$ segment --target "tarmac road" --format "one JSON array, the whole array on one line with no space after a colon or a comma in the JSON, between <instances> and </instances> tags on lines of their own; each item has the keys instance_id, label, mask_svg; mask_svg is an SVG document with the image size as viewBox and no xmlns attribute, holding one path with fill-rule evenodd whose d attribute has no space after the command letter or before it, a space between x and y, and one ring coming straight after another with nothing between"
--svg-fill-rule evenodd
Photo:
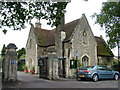
<instances>
[{"instance_id":1,"label":"tarmac road","mask_svg":"<svg viewBox=\"0 0 120 90\"><path fill-rule=\"evenodd\" d=\"M70 79L60 78L59 80L53 81L55 80L51 80L43 79L38 77L38 73L37 75L33 75L26 73L22 72L18 72L18 79L19 81L12 84L4 84L3 87L6 88L4 87L13 88L118 88L118 81L112 80L101 80L97 82L94 82L90 80L84 81L78 81L75 79Z\"/></svg>"}]
</instances>

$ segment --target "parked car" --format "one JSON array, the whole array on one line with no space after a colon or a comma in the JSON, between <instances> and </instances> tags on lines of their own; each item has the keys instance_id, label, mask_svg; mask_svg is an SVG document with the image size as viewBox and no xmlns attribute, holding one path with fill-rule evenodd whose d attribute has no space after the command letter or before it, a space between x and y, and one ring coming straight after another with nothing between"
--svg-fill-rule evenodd
<instances>
[{"instance_id":1,"label":"parked car","mask_svg":"<svg viewBox=\"0 0 120 90\"><path fill-rule=\"evenodd\" d=\"M96 82L97 81L100 79L113 79L118 80L119 78L119 72L117 71L115 71L103 65L96 65L92 66L84 66L80 67L80 69L78 71L78 76L77 74L78 78L79 79L83 80L89 78L87 79L91 79Z\"/></svg>"}]
</instances>

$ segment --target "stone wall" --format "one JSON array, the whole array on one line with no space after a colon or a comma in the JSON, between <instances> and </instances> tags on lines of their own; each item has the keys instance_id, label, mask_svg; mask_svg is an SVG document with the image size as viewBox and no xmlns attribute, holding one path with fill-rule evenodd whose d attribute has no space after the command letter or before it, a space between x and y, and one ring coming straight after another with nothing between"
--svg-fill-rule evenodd
<instances>
[{"instance_id":1,"label":"stone wall","mask_svg":"<svg viewBox=\"0 0 120 90\"><path fill-rule=\"evenodd\" d=\"M66 77L70 77L73 76L76 71L76 69L70 69L70 60L74 58L75 60L77 55L77 60L79 60L82 65L82 58L85 56L89 57L88 58L88 65L96 65L97 63L97 44L95 40L94 36L91 29L85 16L83 15L75 29L73 33L71 39L72 37L71 41L68 42L64 44L65 53L66 63ZM85 31L87 35L86 38L86 43L83 43L83 34Z\"/></svg>"},{"instance_id":2,"label":"stone wall","mask_svg":"<svg viewBox=\"0 0 120 90\"><path fill-rule=\"evenodd\" d=\"M106 65L111 67L113 64L113 57L104 57L98 56L98 65Z\"/></svg>"},{"instance_id":3,"label":"stone wall","mask_svg":"<svg viewBox=\"0 0 120 90\"><path fill-rule=\"evenodd\" d=\"M37 46L36 37L35 36L33 27L31 27L30 32L28 37L29 37L27 42L26 49L26 58L25 62L26 60L26 64L28 67L29 72L31 68L34 67L35 67L35 73L39 72L38 71L38 67L37 56Z\"/></svg>"}]
</instances>

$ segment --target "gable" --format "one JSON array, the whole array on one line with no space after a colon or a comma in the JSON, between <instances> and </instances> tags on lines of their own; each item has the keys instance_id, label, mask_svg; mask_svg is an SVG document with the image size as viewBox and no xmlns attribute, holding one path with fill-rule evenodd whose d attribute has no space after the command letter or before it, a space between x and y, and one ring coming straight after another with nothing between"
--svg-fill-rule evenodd
<instances>
[{"instance_id":1,"label":"gable","mask_svg":"<svg viewBox=\"0 0 120 90\"><path fill-rule=\"evenodd\" d=\"M99 37L94 37L94 36L87 20L87 19L83 13L82 18L72 21L66 24L65 23L64 30L66 33L66 37L63 42L66 42L70 40L72 35L75 30L76 26L80 24L79 28L80 27L83 27L81 26L85 27L84 23L85 25L85 22L87 26L88 25L87 27L91 30L89 30L92 34L92 36L95 42L97 42L97 53L99 57L99 55L104 56L114 56L111 50L109 50L111 49L107 47L107 45L104 40ZM38 45L43 47L47 47L50 46L55 45L55 31L56 33L55 29L51 30L49 30L37 28L34 27L34 29L32 28L34 31L37 42Z\"/></svg>"},{"instance_id":2,"label":"gable","mask_svg":"<svg viewBox=\"0 0 120 90\"><path fill-rule=\"evenodd\" d=\"M26 45L26 48L29 48L30 44L30 40L34 38L34 40L36 40L33 29L34 29L34 26L32 24L31 26L28 37Z\"/></svg>"},{"instance_id":3,"label":"gable","mask_svg":"<svg viewBox=\"0 0 120 90\"><path fill-rule=\"evenodd\" d=\"M80 19L76 19L78 20L75 20L66 24L65 25L64 31L66 32L66 37L64 41L64 42L69 41L72 34Z\"/></svg>"}]
</instances>

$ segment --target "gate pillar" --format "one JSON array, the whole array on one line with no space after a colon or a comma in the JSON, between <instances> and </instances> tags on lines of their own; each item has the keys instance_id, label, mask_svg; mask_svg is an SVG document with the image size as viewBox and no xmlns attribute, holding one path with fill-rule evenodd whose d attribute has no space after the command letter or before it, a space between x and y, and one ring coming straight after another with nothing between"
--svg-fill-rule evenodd
<instances>
[{"instance_id":1,"label":"gate pillar","mask_svg":"<svg viewBox=\"0 0 120 90\"><path fill-rule=\"evenodd\" d=\"M15 44L11 43L7 46L6 51L4 58L3 69L3 74L4 76L3 81L11 81L9 80L13 81L16 81L17 79L17 61L18 63L17 58L17 54L16 50L17 48Z\"/></svg>"},{"instance_id":2,"label":"gate pillar","mask_svg":"<svg viewBox=\"0 0 120 90\"><path fill-rule=\"evenodd\" d=\"M47 51L49 52L48 55L48 78L50 79L54 79L55 80L59 78L58 71L58 58L56 53L56 49L55 48L51 48Z\"/></svg>"}]
</instances>

